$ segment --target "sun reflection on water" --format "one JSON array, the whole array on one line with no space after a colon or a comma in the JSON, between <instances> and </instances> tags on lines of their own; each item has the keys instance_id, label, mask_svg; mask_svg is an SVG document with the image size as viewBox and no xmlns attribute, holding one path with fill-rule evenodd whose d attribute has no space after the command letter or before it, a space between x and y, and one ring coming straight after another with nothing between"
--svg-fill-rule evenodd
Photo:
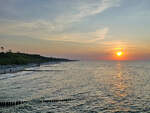
<instances>
[{"instance_id":1,"label":"sun reflection on water","mask_svg":"<svg viewBox=\"0 0 150 113\"><path fill-rule=\"evenodd\" d=\"M127 85L125 83L125 78L123 76L122 68L120 63L121 62L117 63L117 73L115 79L116 77L116 81L114 81L115 83L114 82L115 91L114 89L115 92L114 93L119 97L125 97L127 95L126 88L127 90Z\"/></svg>"},{"instance_id":2,"label":"sun reflection on water","mask_svg":"<svg viewBox=\"0 0 150 113\"><path fill-rule=\"evenodd\" d=\"M116 110L114 111L121 111L119 110L128 111L129 109L130 108L123 107L124 103L128 96L128 90L127 90L129 86L128 85L126 81L128 79L124 77L126 76L123 75L123 68L120 62L118 62L116 66L117 70L117 72L115 76L114 75L115 79L113 84L113 88L112 92L113 91L112 93L114 93L114 99L116 102Z\"/></svg>"},{"instance_id":3,"label":"sun reflection on water","mask_svg":"<svg viewBox=\"0 0 150 113\"><path fill-rule=\"evenodd\" d=\"M127 71L126 70L127 67L126 63L122 62L109 62L108 65L102 64L97 66L97 68L94 68L94 76L96 83L95 81L96 87L99 89L96 91L97 97L98 95L97 99L100 99L100 103L99 106L101 106L102 102L101 100L103 99L104 100L103 103L104 106L110 106L106 108L112 112L123 111L129 111L132 109L129 107L127 107L130 102L130 98L132 93L131 88L132 86L130 77Z\"/></svg>"}]
</instances>

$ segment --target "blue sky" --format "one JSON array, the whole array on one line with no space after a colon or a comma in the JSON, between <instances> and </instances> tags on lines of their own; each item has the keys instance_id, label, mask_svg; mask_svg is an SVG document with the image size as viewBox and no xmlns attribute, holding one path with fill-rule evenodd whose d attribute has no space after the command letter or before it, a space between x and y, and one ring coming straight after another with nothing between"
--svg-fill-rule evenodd
<instances>
[{"instance_id":1,"label":"blue sky","mask_svg":"<svg viewBox=\"0 0 150 113\"><path fill-rule=\"evenodd\" d=\"M87 59L110 59L113 55L117 48L124 51L128 57L127 59L134 59L135 55L137 58L135 59L147 59L150 54L149 43L150 45L150 35L149 31L150 27L150 0L0 0L0 45L5 46L6 50L11 48L14 51L20 51L32 53L39 53L43 55L50 56L64 57L68 58Z\"/></svg>"}]
</instances>

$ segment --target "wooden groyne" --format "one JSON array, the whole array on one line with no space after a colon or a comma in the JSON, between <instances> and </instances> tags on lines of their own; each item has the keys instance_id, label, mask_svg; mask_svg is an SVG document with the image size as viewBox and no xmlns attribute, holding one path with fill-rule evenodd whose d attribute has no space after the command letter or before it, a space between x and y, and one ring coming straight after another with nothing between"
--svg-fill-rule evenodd
<instances>
[{"instance_id":1,"label":"wooden groyne","mask_svg":"<svg viewBox=\"0 0 150 113\"><path fill-rule=\"evenodd\" d=\"M7 102L0 102L0 107L9 107L18 105L23 104L29 102L27 101L19 101L11 102L13 101L9 101Z\"/></svg>"},{"instance_id":2,"label":"wooden groyne","mask_svg":"<svg viewBox=\"0 0 150 113\"><path fill-rule=\"evenodd\" d=\"M29 100L31 101L13 101L15 102L11 101L6 101L0 102L0 107L10 107L20 105L26 103L34 101L33 102L35 101L33 100ZM68 99L59 99L45 100L37 100L34 102L41 103L48 103L51 102L49 103L62 102L66 102L75 100L70 98Z\"/></svg>"}]
</instances>

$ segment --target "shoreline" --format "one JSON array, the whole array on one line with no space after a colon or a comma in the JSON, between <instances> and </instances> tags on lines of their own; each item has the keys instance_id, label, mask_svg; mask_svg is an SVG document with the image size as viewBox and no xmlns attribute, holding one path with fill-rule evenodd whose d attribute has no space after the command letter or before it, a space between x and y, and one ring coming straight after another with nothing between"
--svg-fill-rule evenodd
<instances>
[{"instance_id":1,"label":"shoreline","mask_svg":"<svg viewBox=\"0 0 150 113\"><path fill-rule=\"evenodd\" d=\"M27 68L33 67L37 67L41 65L47 64L51 64L62 63L60 62L47 62L43 63L34 63L23 65L0 65L0 74L14 73L18 72L23 71Z\"/></svg>"},{"instance_id":2,"label":"shoreline","mask_svg":"<svg viewBox=\"0 0 150 113\"><path fill-rule=\"evenodd\" d=\"M13 73L20 71L26 70L24 69L27 68L38 66L45 64L50 64L63 62L74 61L76 60L71 60L62 58L48 57L42 56L38 54L33 54L21 53L5 52L0 52L0 74Z\"/></svg>"}]
</instances>

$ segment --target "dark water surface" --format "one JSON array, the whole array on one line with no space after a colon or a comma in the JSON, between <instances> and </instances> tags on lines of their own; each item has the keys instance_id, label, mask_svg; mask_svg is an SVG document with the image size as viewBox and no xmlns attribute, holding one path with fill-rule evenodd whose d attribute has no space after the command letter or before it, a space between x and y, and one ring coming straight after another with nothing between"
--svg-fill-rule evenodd
<instances>
[{"instance_id":1,"label":"dark water surface","mask_svg":"<svg viewBox=\"0 0 150 113\"><path fill-rule=\"evenodd\" d=\"M48 113L52 112L57 113L57 112L64 113L115 113L127 113L125 112L134 113L150 113L150 62L103 62L83 62L78 62L69 62L57 64L49 65L43 65L40 67L29 68L32 70L47 70L45 71L27 71L10 74L0 74L0 101L6 101L29 100L57 99L63 99L72 98L72 101L66 101L51 103L40 103L36 101L30 101L24 104L16 106L4 108L0 108L0 112L5 113ZM52 70L54 71L47 71Z\"/></svg>"}]
</instances>

